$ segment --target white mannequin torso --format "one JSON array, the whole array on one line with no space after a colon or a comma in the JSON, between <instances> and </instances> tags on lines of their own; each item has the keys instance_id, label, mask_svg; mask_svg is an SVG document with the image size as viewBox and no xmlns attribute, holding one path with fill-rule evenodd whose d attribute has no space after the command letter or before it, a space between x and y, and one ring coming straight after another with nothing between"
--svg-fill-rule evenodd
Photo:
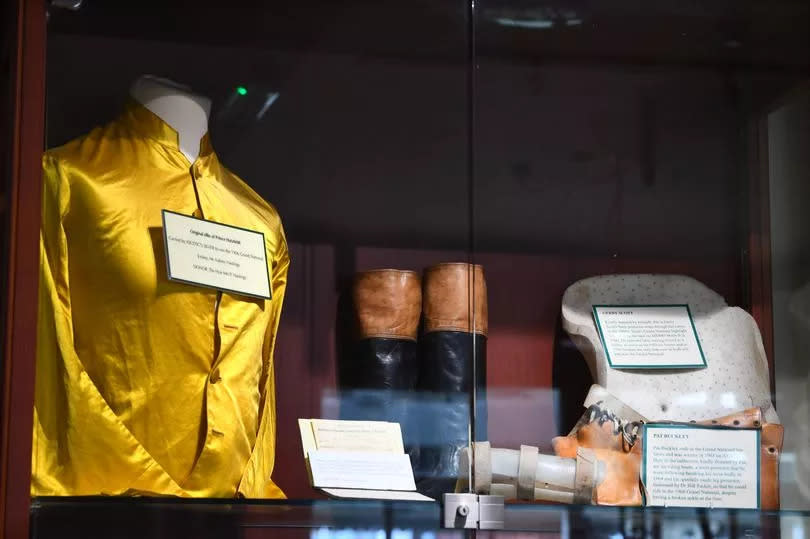
<instances>
[{"instance_id":1,"label":"white mannequin torso","mask_svg":"<svg viewBox=\"0 0 810 539\"><path fill-rule=\"evenodd\" d=\"M190 162L194 162L199 155L201 138L208 132L208 122L211 106L211 100L205 97L191 92L190 88L170 80L156 77L149 75L145 75L138 78L132 85L130 89L130 96L159 117L178 133L180 150Z\"/></svg>"}]
</instances>

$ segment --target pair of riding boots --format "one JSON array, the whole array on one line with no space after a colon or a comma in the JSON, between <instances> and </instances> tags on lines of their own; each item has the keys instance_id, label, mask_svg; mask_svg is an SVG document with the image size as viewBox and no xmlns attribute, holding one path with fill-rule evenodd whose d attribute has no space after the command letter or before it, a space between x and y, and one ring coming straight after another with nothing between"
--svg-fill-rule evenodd
<instances>
[{"instance_id":1,"label":"pair of riding boots","mask_svg":"<svg viewBox=\"0 0 810 539\"><path fill-rule=\"evenodd\" d=\"M485 379L487 320L486 286L482 266L464 263L446 263L425 268L422 279L417 272L389 269L366 271L355 276L351 293L354 337L348 353L340 359L339 382L342 396L341 415L343 419L389 421L401 424L405 446L412 462L418 490L426 495L437 498L447 491L452 493L458 472L459 452L469 444L471 432L478 439L486 439ZM477 412L474 423L471 412L474 401Z\"/></svg>"}]
</instances>

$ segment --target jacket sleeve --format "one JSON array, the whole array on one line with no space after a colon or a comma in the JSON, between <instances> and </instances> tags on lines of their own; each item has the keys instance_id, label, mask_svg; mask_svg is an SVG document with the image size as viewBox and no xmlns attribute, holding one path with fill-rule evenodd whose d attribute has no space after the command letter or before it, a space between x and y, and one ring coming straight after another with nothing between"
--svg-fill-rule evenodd
<instances>
[{"instance_id":1,"label":"jacket sleeve","mask_svg":"<svg viewBox=\"0 0 810 539\"><path fill-rule=\"evenodd\" d=\"M287 277L290 261L288 248L282 227L278 226L278 248L273 261L271 282L272 290L272 298L270 302L270 316L263 346L263 369L261 401L261 416L255 445L239 486L237 495L249 498L285 498L284 494L271 478L275 462L276 444L276 411L274 369L274 356L276 339L287 282Z\"/></svg>"},{"instance_id":2,"label":"jacket sleeve","mask_svg":"<svg viewBox=\"0 0 810 539\"><path fill-rule=\"evenodd\" d=\"M40 244L40 274L38 316L38 337L32 458L32 495L77 495L163 492L183 495L182 490L155 461L114 414L86 372L74 346L68 262L68 245L63 221L70 211L70 195L69 166L64 166L53 156L46 154L43 160L43 193Z\"/></svg>"}]
</instances>

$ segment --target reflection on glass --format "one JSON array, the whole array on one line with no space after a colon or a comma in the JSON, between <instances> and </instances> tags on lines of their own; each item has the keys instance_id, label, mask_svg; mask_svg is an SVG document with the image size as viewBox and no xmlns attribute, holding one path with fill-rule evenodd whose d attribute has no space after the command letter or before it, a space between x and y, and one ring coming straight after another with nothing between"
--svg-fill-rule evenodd
<instances>
[{"instance_id":1,"label":"reflection on glass","mask_svg":"<svg viewBox=\"0 0 810 539\"><path fill-rule=\"evenodd\" d=\"M787 99L767 116L769 205L771 237L771 275L773 299L774 361L776 372L776 402L786 426L785 435L786 451L781 475L784 488L784 508L807 509L810 505L810 414L808 404L810 397L810 371L808 357L810 337L810 239L807 206L810 195L807 179L808 167L805 148L810 141L810 94L803 90Z\"/></svg>"},{"instance_id":2,"label":"reflection on glass","mask_svg":"<svg viewBox=\"0 0 810 539\"><path fill-rule=\"evenodd\" d=\"M383 530L343 529L320 528L311 532L310 539L352 539L356 538L361 539L436 539L436 532L406 530L395 528L387 532Z\"/></svg>"}]
</instances>

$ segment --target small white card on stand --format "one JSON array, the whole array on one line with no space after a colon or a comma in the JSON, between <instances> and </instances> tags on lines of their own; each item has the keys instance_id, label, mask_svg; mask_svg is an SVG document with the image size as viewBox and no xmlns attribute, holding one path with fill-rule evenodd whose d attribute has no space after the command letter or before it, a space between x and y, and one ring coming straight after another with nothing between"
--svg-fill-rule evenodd
<instances>
[{"instance_id":1,"label":"small white card on stand","mask_svg":"<svg viewBox=\"0 0 810 539\"><path fill-rule=\"evenodd\" d=\"M435 501L417 492L409 456L405 453L399 424L388 422L299 419L302 446L312 485L330 495L339 498L421 501Z\"/></svg>"},{"instance_id":2,"label":"small white card on stand","mask_svg":"<svg viewBox=\"0 0 810 539\"><path fill-rule=\"evenodd\" d=\"M416 490L410 459L407 454L383 453L352 451L313 450L309 452L309 462L312 475L313 486L321 488L336 488L411 491Z\"/></svg>"}]
</instances>

